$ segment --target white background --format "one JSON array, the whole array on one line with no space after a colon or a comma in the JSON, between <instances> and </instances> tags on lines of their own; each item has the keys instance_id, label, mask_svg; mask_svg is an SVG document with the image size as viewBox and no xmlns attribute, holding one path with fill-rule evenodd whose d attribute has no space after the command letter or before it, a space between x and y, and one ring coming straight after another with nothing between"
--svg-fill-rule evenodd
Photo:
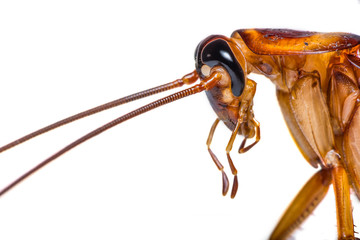
<instances>
[{"instance_id":1,"label":"white background","mask_svg":"<svg viewBox=\"0 0 360 240\"><path fill-rule=\"evenodd\" d=\"M241 239L266 239L289 202L315 171L301 156L289 135L276 102L274 86L267 79L255 76L258 86L254 110L261 125L262 141L248 153L240 155L233 151L232 156L239 171L239 192L234 200L221 196L221 176L207 152L205 142L215 116L203 93L160 108L122 124L73 150L35 174L0 199L0 239ZM148 1L1 1L0 6L0 109L0 146L52 122L89 108L126 95L174 80L195 69L193 55L198 42L210 34L230 35L236 29L257 27L280 28L321 31L342 31L360 34L359 21L360 4L356 0L338 1L279 1ZM156 97L123 106L61 128L1 154L0 159L0 188L4 187L15 178L55 151L89 131ZM331 188L328 196L305 224L292 235L297 239L336 239L336 220L333 194ZM221 124L215 135L213 149L231 174L226 163L225 148L231 133ZM360 225L359 206L354 207L355 224Z\"/></svg>"}]
</instances>

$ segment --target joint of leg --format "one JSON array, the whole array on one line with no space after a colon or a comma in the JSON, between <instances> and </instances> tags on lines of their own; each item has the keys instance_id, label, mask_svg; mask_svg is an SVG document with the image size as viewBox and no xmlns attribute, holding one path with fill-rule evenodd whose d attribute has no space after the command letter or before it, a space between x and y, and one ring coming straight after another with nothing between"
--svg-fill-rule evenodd
<instances>
[{"instance_id":1,"label":"joint of leg","mask_svg":"<svg viewBox=\"0 0 360 240\"><path fill-rule=\"evenodd\" d=\"M325 163L327 168L332 168L336 167L341 166L341 165L340 161L341 157L339 153L333 149L329 151L328 151L325 156Z\"/></svg>"}]
</instances>

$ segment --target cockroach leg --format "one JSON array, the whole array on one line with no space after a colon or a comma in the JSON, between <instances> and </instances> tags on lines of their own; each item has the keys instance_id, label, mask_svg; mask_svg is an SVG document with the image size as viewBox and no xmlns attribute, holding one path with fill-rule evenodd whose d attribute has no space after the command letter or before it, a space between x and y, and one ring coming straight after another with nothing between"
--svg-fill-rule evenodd
<instances>
[{"instance_id":1,"label":"cockroach leg","mask_svg":"<svg viewBox=\"0 0 360 240\"><path fill-rule=\"evenodd\" d=\"M232 173L234 176L233 184L231 194L231 198L234 198L236 195L238 189L238 185L237 170L229 154L230 153L226 153L228 160Z\"/></svg>"},{"instance_id":2,"label":"cockroach leg","mask_svg":"<svg viewBox=\"0 0 360 240\"><path fill-rule=\"evenodd\" d=\"M354 239L354 227L353 222L352 209L350 197L350 187L348 178L344 168L340 166L337 166L332 169L332 179L335 196L336 203L337 217L338 239Z\"/></svg>"},{"instance_id":3,"label":"cockroach leg","mask_svg":"<svg viewBox=\"0 0 360 240\"><path fill-rule=\"evenodd\" d=\"M309 143L301 129L292 111L290 102L291 94L287 92L282 91L278 89L276 93L278 100L278 102L284 117L284 119L293 138L304 158L312 167L317 168L319 163L321 163L319 157Z\"/></svg>"},{"instance_id":4,"label":"cockroach leg","mask_svg":"<svg viewBox=\"0 0 360 240\"><path fill-rule=\"evenodd\" d=\"M233 131L227 146L226 148L226 152L228 160L232 173L234 176L233 185L231 193L231 198L234 198L237 192L238 187L237 170L230 156L230 152L232 149L232 147L239 130L242 123L242 118L239 118L234 130Z\"/></svg>"},{"instance_id":5,"label":"cockroach leg","mask_svg":"<svg viewBox=\"0 0 360 240\"><path fill-rule=\"evenodd\" d=\"M331 183L332 175L331 169L322 169L313 175L311 179L307 182L294 199L288 207L272 233L270 239L273 240L277 240L286 239L295 229L299 227L302 222L310 215L327 194L329 187Z\"/></svg>"},{"instance_id":6,"label":"cockroach leg","mask_svg":"<svg viewBox=\"0 0 360 240\"><path fill-rule=\"evenodd\" d=\"M223 166L216 156L212 151L210 147L213 137L215 130L220 120L217 118L213 124L211 128L208 136L207 143L208 150L212 159L217 167L222 173L222 180L223 184L222 189L222 194L225 196L227 194L229 187L229 181L227 176L225 172L224 173L224 168Z\"/></svg>"},{"instance_id":7,"label":"cockroach leg","mask_svg":"<svg viewBox=\"0 0 360 240\"><path fill-rule=\"evenodd\" d=\"M360 190L359 171L360 167L359 162L360 157L359 152L357 149L359 139L358 134L360 127L360 107L356 106L352 115L350 122L347 127L344 137L344 145L343 143L344 149L344 167L348 173L348 177L352 183L352 187L358 199L360 199Z\"/></svg>"},{"instance_id":8,"label":"cockroach leg","mask_svg":"<svg viewBox=\"0 0 360 240\"><path fill-rule=\"evenodd\" d=\"M244 153L251 149L254 146L259 142L261 137L260 136L260 124L257 120L253 119L251 121L255 127L255 141L251 144L246 147L245 146L247 138L244 138L244 139L239 148L239 153Z\"/></svg>"}]
</instances>

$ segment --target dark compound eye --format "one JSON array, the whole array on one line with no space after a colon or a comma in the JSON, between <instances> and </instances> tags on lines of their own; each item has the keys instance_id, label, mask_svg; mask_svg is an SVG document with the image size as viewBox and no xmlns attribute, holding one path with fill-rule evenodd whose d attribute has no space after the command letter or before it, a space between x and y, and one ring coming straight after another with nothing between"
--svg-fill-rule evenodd
<instances>
[{"instance_id":1,"label":"dark compound eye","mask_svg":"<svg viewBox=\"0 0 360 240\"><path fill-rule=\"evenodd\" d=\"M231 87L233 95L238 97L242 94L244 87L245 83L244 74L242 69L239 63L235 57L231 49L226 40L220 36L214 35L203 40L197 47L195 53L196 69L198 73L202 78L204 77L201 71L201 67L205 64L212 68L212 67L217 66L221 66L225 68L229 74L231 78Z\"/></svg>"}]
</instances>

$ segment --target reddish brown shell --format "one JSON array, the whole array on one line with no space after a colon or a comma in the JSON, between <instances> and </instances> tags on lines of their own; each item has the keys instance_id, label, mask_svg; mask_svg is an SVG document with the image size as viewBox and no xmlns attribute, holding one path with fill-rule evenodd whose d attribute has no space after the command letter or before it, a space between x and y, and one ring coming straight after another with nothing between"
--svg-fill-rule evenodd
<instances>
[{"instance_id":1,"label":"reddish brown shell","mask_svg":"<svg viewBox=\"0 0 360 240\"><path fill-rule=\"evenodd\" d=\"M265 55L284 55L307 54L321 53L345 49L354 47L360 43L360 36L348 33L321 33L305 31L300 31L285 29L241 29L233 32L232 37L241 37L249 49L256 54Z\"/></svg>"}]
</instances>

